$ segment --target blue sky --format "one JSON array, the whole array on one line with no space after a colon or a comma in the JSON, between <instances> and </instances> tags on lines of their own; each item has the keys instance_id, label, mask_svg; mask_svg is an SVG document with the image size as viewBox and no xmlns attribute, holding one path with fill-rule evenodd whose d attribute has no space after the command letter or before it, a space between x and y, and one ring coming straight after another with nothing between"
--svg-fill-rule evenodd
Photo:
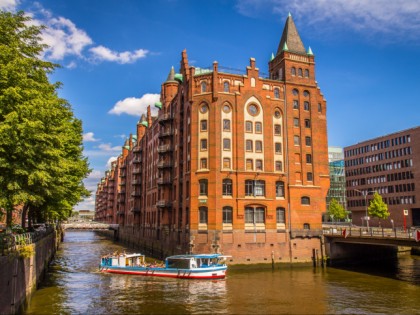
<instances>
[{"instance_id":1,"label":"blue sky","mask_svg":"<svg viewBox=\"0 0 420 315\"><path fill-rule=\"evenodd\" d=\"M64 83L59 95L69 101L77 117L83 121L85 154L89 159L92 172L85 183L94 195L78 205L76 209L93 209L96 185L113 159L119 155L125 139L130 133L134 133L137 121L146 108L157 100L161 84L166 78L172 65L178 70L182 50L186 49L191 66L208 67L216 60L221 66L244 70L249 63L249 58L254 57L261 72L268 73L267 64L272 52L276 52L287 15L291 13L306 49L310 46L315 56L317 81L327 101L328 137L330 146L346 146L375 137L420 125L420 112L416 95L420 90L420 1L416 0L222 0L199 0L49 0L35 1L21 0L0 0L0 9L12 11L23 10L32 16L34 22L48 26L42 38L50 47L42 57L63 66L51 76L51 80Z\"/></svg>"}]
</instances>

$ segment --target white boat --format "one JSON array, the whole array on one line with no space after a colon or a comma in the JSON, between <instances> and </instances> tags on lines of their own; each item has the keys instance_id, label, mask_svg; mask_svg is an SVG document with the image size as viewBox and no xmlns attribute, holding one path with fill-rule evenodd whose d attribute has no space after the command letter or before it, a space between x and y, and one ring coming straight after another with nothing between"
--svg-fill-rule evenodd
<instances>
[{"instance_id":1,"label":"white boat","mask_svg":"<svg viewBox=\"0 0 420 315\"><path fill-rule=\"evenodd\" d=\"M227 271L226 258L232 256L226 256L219 254L201 254L179 255L171 256L166 258L165 264L161 266L154 264L147 265L145 262L145 256L137 253L129 254L108 255L101 258L100 269L101 272L147 276L166 277L189 279L224 279Z\"/></svg>"}]
</instances>

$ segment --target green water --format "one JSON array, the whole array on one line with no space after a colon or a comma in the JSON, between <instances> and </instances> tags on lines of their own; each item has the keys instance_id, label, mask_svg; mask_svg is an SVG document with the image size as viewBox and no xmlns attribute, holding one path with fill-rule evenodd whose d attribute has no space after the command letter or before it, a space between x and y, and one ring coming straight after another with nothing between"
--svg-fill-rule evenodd
<instances>
[{"instance_id":1,"label":"green water","mask_svg":"<svg viewBox=\"0 0 420 315\"><path fill-rule=\"evenodd\" d=\"M98 273L98 266L101 255L125 248L106 239L96 233L87 231L75 232L68 231L47 277L32 299L27 314L214 314L420 314L420 258L412 256L403 257L386 269L373 266L359 270L326 269L307 267L284 267L280 269L229 269L227 279L214 281L200 280L185 280Z\"/></svg>"}]
</instances>

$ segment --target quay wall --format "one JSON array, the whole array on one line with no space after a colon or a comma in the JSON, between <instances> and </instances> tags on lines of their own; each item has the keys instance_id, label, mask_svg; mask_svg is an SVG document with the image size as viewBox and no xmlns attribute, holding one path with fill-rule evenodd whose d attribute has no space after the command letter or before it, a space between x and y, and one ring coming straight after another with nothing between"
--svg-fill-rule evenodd
<instances>
[{"instance_id":1,"label":"quay wall","mask_svg":"<svg viewBox=\"0 0 420 315\"><path fill-rule=\"evenodd\" d=\"M255 264L291 264L289 263L321 264L321 259L323 254L321 238L317 236L306 236L289 238L289 233L279 233L276 231L268 231L264 233L245 233L242 231L234 231L228 234L224 233L213 233L210 230L207 234L199 233L194 233L192 237L185 234L183 238L189 238L190 242L186 245L176 241L176 237L171 237L170 233L166 236L159 239L154 235L131 226L121 226L115 231L100 231L96 232L123 243L130 247L139 250L145 255L162 260L167 256L179 254L217 252L233 256L227 260L230 265Z\"/></svg>"},{"instance_id":2,"label":"quay wall","mask_svg":"<svg viewBox=\"0 0 420 315\"><path fill-rule=\"evenodd\" d=\"M7 256L0 256L0 314L12 314L21 313L25 310L29 303L32 295L36 290L38 285L43 278L50 262L54 256L62 239L62 231L55 230L33 244L17 246L15 251L10 252ZM30 253L27 258L22 257L22 252L25 248Z\"/></svg>"}]
</instances>

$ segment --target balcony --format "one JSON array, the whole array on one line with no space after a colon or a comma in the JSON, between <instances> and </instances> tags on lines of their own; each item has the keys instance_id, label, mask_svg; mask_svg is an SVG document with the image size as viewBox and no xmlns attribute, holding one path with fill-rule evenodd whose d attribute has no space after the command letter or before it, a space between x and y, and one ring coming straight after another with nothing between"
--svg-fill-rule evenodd
<instances>
[{"instance_id":1,"label":"balcony","mask_svg":"<svg viewBox=\"0 0 420 315\"><path fill-rule=\"evenodd\" d=\"M124 216L125 214L126 213L122 210L118 211L117 210L117 215Z\"/></svg>"},{"instance_id":2,"label":"balcony","mask_svg":"<svg viewBox=\"0 0 420 315\"><path fill-rule=\"evenodd\" d=\"M167 129L169 130L164 130L159 133L159 138L163 138L165 137L172 136L173 134L173 130L171 129Z\"/></svg>"},{"instance_id":3,"label":"balcony","mask_svg":"<svg viewBox=\"0 0 420 315\"><path fill-rule=\"evenodd\" d=\"M133 168L133 174L141 174L142 171L140 167L135 167L137 168Z\"/></svg>"},{"instance_id":4,"label":"balcony","mask_svg":"<svg viewBox=\"0 0 420 315\"><path fill-rule=\"evenodd\" d=\"M135 164L139 164L142 163L142 159L139 157L137 157L133 159L133 163Z\"/></svg>"},{"instance_id":5,"label":"balcony","mask_svg":"<svg viewBox=\"0 0 420 315\"><path fill-rule=\"evenodd\" d=\"M164 168L171 168L173 165L172 161L159 161L157 165L157 167L161 169Z\"/></svg>"},{"instance_id":6,"label":"balcony","mask_svg":"<svg viewBox=\"0 0 420 315\"><path fill-rule=\"evenodd\" d=\"M136 207L132 207L130 211L134 213L140 213L140 208Z\"/></svg>"},{"instance_id":7,"label":"balcony","mask_svg":"<svg viewBox=\"0 0 420 315\"><path fill-rule=\"evenodd\" d=\"M164 178L158 178L157 180L157 184L160 185L170 185L172 184L172 180L171 177L166 177Z\"/></svg>"},{"instance_id":8,"label":"balcony","mask_svg":"<svg viewBox=\"0 0 420 315\"><path fill-rule=\"evenodd\" d=\"M162 145L158 146L157 151L160 153L164 153L173 151L172 150L172 146L169 144L164 144L166 145Z\"/></svg>"},{"instance_id":9,"label":"balcony","mask_svg":"<svg viewBox=\"0 0 420 315\"><path fill-rule=\"evenodd\" d=\"M141 150L143 150L141 146L136 146L133 148L133 152L135 153L139 153L143 151Z\"/></svg>"},{"instance_id":10,"label":"balcony","mask_svg":"<svg viewBox=\"0 0 420 315\"><path fill-rule=\"evenodd\" d=\"M131 196L134 197L140 197L141 196L141 192L137 191L133 191L132 193L131 191Z\"/></svg>"},{"instance_id":11,"label":"balcony","mask_svg":"<svg viewBox=\"0 0 420 315\"><path fill-rule=\"evenodd\" d=\"M169 113L165 113L167 114L164 114L160 117L159 122L160 123L164 123L173 119L173 116Z\"/></svg>"},{"instance_id":12,"label":"balcony","mask_svg":"<svg viewBox=\"0 0 420 315\"><path fill-rule=\"evenodd\" d=\"M157 207L160 208L170 208L172 206L172 202L168 200L162 199L163 200L158 200L156 204Z\"/></svg>"},{"instance_id":13,"label":"balcony","mask_svg":"<svg viewBox=\"0 0 420 315\"><path fill-rule=\"evenodd\" d=\"M120 203L124 204L125 202L125 195L120 195L118 199L118 203Z\"/></svg>"},{"instance_id":14,"label":"balcony","mask_svg":"<svg viewBox=\"0 0 420 315\"><path fill-rule=\"evenodd\" d=\"M135 179L133 180L132 181L132 185L138 186L141 185L142 182L141 179Z\"/></svg>"}]
</instances>

